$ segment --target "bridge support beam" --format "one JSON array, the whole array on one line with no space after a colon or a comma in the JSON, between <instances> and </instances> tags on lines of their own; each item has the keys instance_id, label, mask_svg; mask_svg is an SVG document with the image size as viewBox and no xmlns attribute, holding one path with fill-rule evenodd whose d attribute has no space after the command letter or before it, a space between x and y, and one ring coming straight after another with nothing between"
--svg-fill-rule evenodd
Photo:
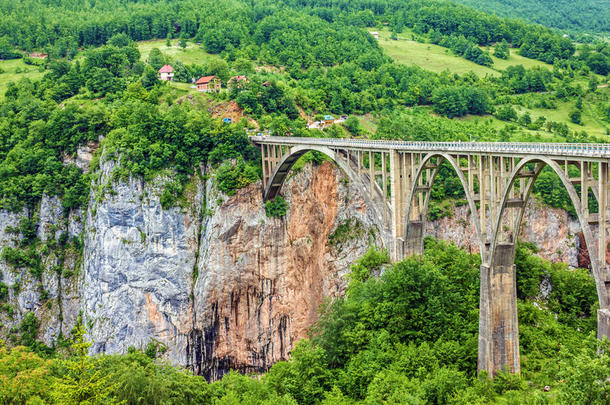
<instances>
[{"instance_id":1,"label":"bridge support beam","mask_svg":"<svg viewBox=\"0 0 610 405\"><path fill-rule=\"evenodd\" d=\"M479 339L478 372L486 371L491 378L499 371L504 370L514 373L520 373L519 341L517 310L516 281L514 259L514 245L510 244L497 245L493 266L482 265L480 269L481 278L480 283L480 306Z\"/></svg>"}]
</instances>

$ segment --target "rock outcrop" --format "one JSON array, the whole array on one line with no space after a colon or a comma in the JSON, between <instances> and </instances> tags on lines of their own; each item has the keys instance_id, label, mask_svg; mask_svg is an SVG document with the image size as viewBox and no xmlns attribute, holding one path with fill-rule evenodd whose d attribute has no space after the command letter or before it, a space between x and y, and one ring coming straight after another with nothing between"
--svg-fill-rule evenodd
<instances>
[{"instance_id":1,"label":"rock outcrop","mask_svg":"<svg viewBox=\"0 0 610 405\"><path fill-rule=\"evenodd\" d=\"M358 193L332 164L327 162L318 167L307 167L292 177L285 186L285 195L290 207L285 218L275 219L266 216L259 183L239 190L232 198L220 193L210 180L205 191L203 180L194 179L196 192L188 198L185 208L161 209L160 197L163 181L146 184L136 179L116 183L98 202L93 191L85 231L81 295L84 318L90 329L88 337L93 341L92 353L113 353L126 351L129 346L143 349L152 342L166 348L164 357L172 363L188 367L210 379L216 379L231 368L246 371L263 371L279 360L286 358L295 341L306 336L308 329L318 317L318 309L325 299L344 293L349 266L373 243L383 245L382 237L387 238L374 222L374 216ZM340 245L329 245L329 236L349 220L349 233ZM99 180L92 189L108 183L114 165L109 163L104 166Z\"/></svg>"},{"instance_id":2,"label":"rock outcrop","mask_svg":"<svg viewBox=\"0 0 610 405\"><path fill-rule=\"evenodd\" d=\"M259 183L238 191L236 195L219 204L213 186L208 189L208 206L214 212L204 223L201 239L197 281L195 285L193 305L194 321L188 354L190 367L210 379L216 379L231 368L249 372L264 371L278 360L286 359L294 343L307 335L307 330L318 318L318 309L325 299L342 294L346 286L345 276L353 262L364 253L370 243L382 245L383 230L378 228L369 209L354 187L349 185L334 166L327 162L318 167L307 167L290 179L284 187L284 194L291 207L284 219L271 219L266 217ZM350 234L341 246L329 245L329 238L341 224Z\"/></svg>"},{"instance_id":3,"label":"rock outcrop","mask_svg":"<svg viewBox=\"0 0 610 405\"><path fill-rule=\"evenodd\" d=\"M583 257L589 258L584 245L584 238L580 239L581 229L577 219L570 217L565 210L551 208L540 203L533 199L530 199L524 214L520 235L521 240L535 243L539 250L538 255L552 262L564 262L573 267L587 267ZM446 217L426 224L426 234L440 239L452 241L458 246L475 253L479 252L478 240L474 226L469 216L469 210L467 206L455 207L455 213L450 217Z\"/></svg>"},{"instance_id":4,"label":"rock outcrop","mask_svg":"<svg viewBox=\"0 0 610 405\"><path fill-rule=\"evenodd\" d=\"M89 339L93 340L92 353L116 353L125 351L131 346L143 349L150 343L160 344L167 349L166 356L174 364L185 364L187 340L191 323L190 296L197 254L200 210L202 199L202 182L195 178L196 185L194 195L189 196L188 208L174 207L166 210L161 207L160 198L164 178L146 184L140 179L131 178L127 181L114 183L110 192L98 201L92 196L89 206L84 242L83 269L81 292L84 315L89 328ZM103 166L100 178L93 189L108 183L114 164L108 163Z\"/></svg>"}]
</instances>

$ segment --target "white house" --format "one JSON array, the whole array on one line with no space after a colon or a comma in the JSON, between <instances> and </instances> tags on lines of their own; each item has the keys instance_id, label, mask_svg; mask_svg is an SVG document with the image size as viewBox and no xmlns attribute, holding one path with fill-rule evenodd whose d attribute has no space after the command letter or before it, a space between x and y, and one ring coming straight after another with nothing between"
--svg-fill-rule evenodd
<instances>
[{"instance_id":1,"label":"white house","mask_svg":"<svg viewBox=\"0 0 610 405\"><path fill-rule=\"evenodd\" d=\"M164 65L160 70L159 68L158 74L159 80L163 80L172 81L174 76L173 69L171 65Z\"/></svg>"}]
</instances>

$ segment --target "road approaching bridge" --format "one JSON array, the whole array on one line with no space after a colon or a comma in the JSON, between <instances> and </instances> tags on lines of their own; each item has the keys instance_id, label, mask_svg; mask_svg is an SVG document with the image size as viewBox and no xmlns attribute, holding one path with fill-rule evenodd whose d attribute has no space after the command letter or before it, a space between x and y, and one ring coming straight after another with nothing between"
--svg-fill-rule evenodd
<instances>
[{"instance_id":1,"label":"road approaching bridge","mask_svg":"<svg viewBox=\"0 0 610 405\"><path fill-rule=\"evenodd\" d=\"M476 231L481 254L481 279L478 370L485 370L491 375L507 367L512 372L519 373L520 369L515 270L515 246L525 209L535 181L543 168L548 167L558 175L567 191L577 213L591 261L592 272L596 283L600 309L598 313L598 337L610 336L610 283L608 260L609 222L610 144L443 142L415 142L321 138L276 137L252 136L251 140L262 152L264 199L269 200L277 196L293 164L308 151L319 151L331 158L361 191L367 203L375 208L382 226L391 231L393 236L392 259L396 261L423 252L423 230L427 219L431 190L441 164L454 170L462 185ZM589 207L589 196L596 198L597 208Z\"/></svg>"}]
</instances>

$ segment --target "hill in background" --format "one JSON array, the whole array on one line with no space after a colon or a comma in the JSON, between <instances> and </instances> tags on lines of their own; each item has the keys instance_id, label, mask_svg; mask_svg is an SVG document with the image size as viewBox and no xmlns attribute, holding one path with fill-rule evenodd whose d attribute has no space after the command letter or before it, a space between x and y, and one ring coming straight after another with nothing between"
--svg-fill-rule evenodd
<instances>
[{"instance_id":1,"label":"hill in background","mask_svg":"<svg viewBox=\"0 0 610 405\"><path fill-rule=\"evenodd\" d=\"M525 20L561 30L579 31L606 35L610 33L610 0L539 0L535 1L527 0L452 0L458 3L476 8L489 13L493 13L505 17L521 18Z\"/></svg>"}]
</instances>

